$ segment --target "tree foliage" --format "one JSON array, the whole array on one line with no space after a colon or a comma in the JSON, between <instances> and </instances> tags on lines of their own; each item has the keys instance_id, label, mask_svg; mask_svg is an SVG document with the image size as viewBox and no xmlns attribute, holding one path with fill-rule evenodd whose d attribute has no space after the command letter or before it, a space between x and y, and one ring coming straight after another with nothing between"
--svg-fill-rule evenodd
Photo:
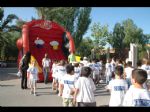
<instances>
[{"instance_id":1,"label":"tree foliage","mask_svg":"<svg viewBox=\"0 0 150 112\"><path fill-rule=\"evenodd\" d=\"M18 17L17 16L13 14L9 14L5 19L4 16L4 9L2 8L0 8L0 50L1 48L0 56L3 60L4 59L7 53L5 52L8 50L6 50L8 46L12 43L11 37L9 33L10 32L14 30L16 30L17 27L14 25L10 25L10 22L11 24L13 20L18 19Z\"/></svg>"},{"instance_id":2,"label":"tree foliage","mask_svg":"<svg viewBox=\"0 0 150 112\"><path fill-rule=\"evenodd\" d=\"M78 47L78 52L77 53L82 57L87 56L85 57L90 57L91 53L91 49L92 49L94 45L93 46L93 41L88 37L87 37L83 39L81 43L81 45L82 46Z\"/></svg>"},{"instance_id":3,"label":"tree foliage","mask_svg":"<svg viewBox=\"0 0 150 112\"><path fill-rule=\"evenodd\" d=\"M103 27L100 23L94 23L92 27L91 28L92 34L91 35L93 38L94 42L98 48L99 47L101 46L101 47L106 45L107 41L107 38L109 34L108 29L108 25L104 25Z\"/></svg>"}]
</instances>

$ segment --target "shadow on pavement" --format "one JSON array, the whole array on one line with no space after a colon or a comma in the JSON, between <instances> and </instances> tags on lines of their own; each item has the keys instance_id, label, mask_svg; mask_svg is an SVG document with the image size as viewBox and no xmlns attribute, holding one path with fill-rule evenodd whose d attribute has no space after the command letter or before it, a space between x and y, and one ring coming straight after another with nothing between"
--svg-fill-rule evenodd
<instances>
[{"instance_id":1,"label":"shadow on pavement","mask_svg":"<svg viewBox=\"0 0 150 112\"><path fill-rule=\"evenodd\" d=\"M45 95L56 95L56 93L52 92L37 92L38 96Z\"/></svg>"},{"instance_id":2,"label":"shadow on pavement","mask_svg":"<svg viewBox=\"0 0 150 112\"><path fill-rule=\"evenodd\" d=\"M36 89L52 89L52 87L45 87L39 88L39 87Z\"/></svg>"},{"instance_id":3,"label":"shadow on pavement","mask_svg":"<svg viewBox=\"0 0 150 112\"><path fill-rule=\"evenodd\" d=\"M16 86L14 85L4 85L0 84L0 87L7 87Z\"/></svg>"}]
</instances>

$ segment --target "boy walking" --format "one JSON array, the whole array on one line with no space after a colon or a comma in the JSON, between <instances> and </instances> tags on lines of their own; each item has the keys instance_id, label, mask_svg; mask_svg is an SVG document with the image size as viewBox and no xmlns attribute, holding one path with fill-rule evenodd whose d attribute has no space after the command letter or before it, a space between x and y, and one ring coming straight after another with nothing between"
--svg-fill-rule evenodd
<instances>
[{"instance_id":1,"label":"boy walking","mask_svg":"<svg viewBox=\"0 0 150 112\"><path fill-rule=\"evenodd\" d=\"M74 66L71 65L73 64L69 64L66 66L66 70L67 74L63 76L60 82L60 93L59 93L61 97L62 95L63 101L63 106L67 107L70 106L68 107L72 106L70 107L74 106L73 102L73 98L74 90L75 89L74 86L75 81L74 72Z\"/></svg>"},{"instance_id":2,"label":"boy walking","mask_svg":"<svg viewBox=\"0 0 150 112\"><path fill-rule=\"evenodd\" d=\"M108 88L111 92L110 103L109 101L109 106L122 106L123 101L124 97L125 94L128 88L127 82L122 78L123 72L123 67L121 66L117 66L115 69L114 75L115 73L115 79L111 80L109 83Z\"/></svg>"},{"instance_id":3,"label":"boy walking","mask_svg":"<svg viewBox=\"0 0 150 112\"><path fill-rule=\"evenodd\" d=\"M123 102L123 106L127 106L140 107L150 107L150 94L147 90L143 88L143 85L147 79L147 72L145 70L139 69L134 69L132 72L132 78L131 80L133 85L130 87L126 94Z\"/></svg>"}]
</instances>

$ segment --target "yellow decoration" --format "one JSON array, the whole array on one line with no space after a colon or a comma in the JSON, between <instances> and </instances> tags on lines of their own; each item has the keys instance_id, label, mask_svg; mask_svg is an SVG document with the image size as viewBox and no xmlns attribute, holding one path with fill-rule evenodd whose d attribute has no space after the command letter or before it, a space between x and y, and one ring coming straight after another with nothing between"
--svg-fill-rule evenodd
<instances>
[{"instance_id":1,"label":"yellow decoration","mask_svg":"<svg viewBox=\"0 0 150 112\"><path fill-rule=\"evenodd\" d=\"M76 62L80 62L80 58L82 57L79 56L75 56L76 60Z\"/></svg>"},{"instance_id":2,"label":"yellow decoration","mask_svg":"<svg viewBox=\"0 0 150 112\"><path fill-rule=\"evenodd\" d=\"M29 62L36 61L36 65L35 65L38 69L38 73L42 73L42 70L37 61L34 57L34 56L31 55L31 61ZM31 64L28 65L31 66Z\"/></svg>"},{"instance_id":3,"label":"yellow decoration","mask_svg":"<svg viewBox=\"0 0 150 112\"><path fill-rule=\"evenodd\" d=\"M53 48L55 50L59 49L58 48L58 45L54 45Z\"/></svg>"}]
</instances>

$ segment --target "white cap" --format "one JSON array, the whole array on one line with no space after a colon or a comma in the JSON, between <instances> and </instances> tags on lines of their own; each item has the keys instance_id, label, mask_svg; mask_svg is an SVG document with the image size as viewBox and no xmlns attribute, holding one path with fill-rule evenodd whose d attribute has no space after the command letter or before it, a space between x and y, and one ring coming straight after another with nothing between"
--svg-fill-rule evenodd
<instances>
[{"instance_id":1,"label":"white cap","mask_svg":"<svg viewBox=\"0 0 150 112\"><path fill-rule=\"evenodd\" d=\"M84 57L83 60L87 60L87 57Z\"/></svg>"}]
</instances>

